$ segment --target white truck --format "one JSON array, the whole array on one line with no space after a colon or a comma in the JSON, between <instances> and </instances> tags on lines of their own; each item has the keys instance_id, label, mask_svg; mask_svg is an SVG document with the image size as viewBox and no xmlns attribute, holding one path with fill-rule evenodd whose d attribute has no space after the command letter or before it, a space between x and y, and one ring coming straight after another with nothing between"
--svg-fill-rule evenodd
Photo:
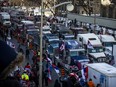
<instances>
[{"instance_id":1,"label":"white truck","mask_svg":"<svg viewBox=\"0 0 116 87\"><path fill-rule=\"evenodd\" d=\"M95 85L100 84L101 86L99 87L116 87L116 68L106 63L93 63L89 64L86 64L87 68L88 73L87 71L88 76L87 80L88 82L90 78L91 78Z\"/></svg>"},{"instance_id":2,"label":"white truck","mask_svg":"<svg viewBox=\"0 0 116 87\"><path fill-rule=\"evenodd\" d=\"M0 22L5 26L11 26L10 15L9 13L5 12L0 12Z\"/></svg>"},{"instance_id":3,"label":"white truck","mask_svg":"<svg viewBox=\"0 0 116 87\"><path fill-rule=\"evenodd\" d=\"M115 42L116 42L115 38L113 36L109 35L98 35L99 38L102 43L103 47L104 45L105 50L105 54L109 56L109 57L112 56L113 56L112 53L112 46L114 43Z\"/></svg>"},{"instance_id":4,"label":"white truck","mask_svg":"<svg viewBox=\"0 0 116 87\"><path fill-rule=\"evenodd\" d=\"M105 54L103 48L102 44L100 40L97 36L98 35L96 35L93 33L88 33L84 34L78 34L77 39L78 42L83 46L84 46L84 47L87 51L88 56L91 62L106 62L107 59Z\"/></svg>"},{"instance_id":5,"label":"white truck","mask_svg":"<svg viewBox=\"0 0 116 87\"><path fill-rule=\"evenodd\" d=\"M43 29L43 34L51 34L51 29L49 25L44 25L42 31Z\"/></svg>"}]
</instances>

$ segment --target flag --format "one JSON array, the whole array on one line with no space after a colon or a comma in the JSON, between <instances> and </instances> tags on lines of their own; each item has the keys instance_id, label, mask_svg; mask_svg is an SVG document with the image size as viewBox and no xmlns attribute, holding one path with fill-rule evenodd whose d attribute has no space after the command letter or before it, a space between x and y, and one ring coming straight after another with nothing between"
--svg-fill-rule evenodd
<instances>
[{"instance_id":1,"label":"flag","mask_svg":"<svg viewBox=\"0 0 116 87\"><path fill-rule=\"evenodd\" d=\"M60 72L59 68L55 65L53 63L52 66L57 74L61 73Z\"/></svg>"},{"instance_id":2,"label":"flag","mask_svg":"<svg viewBox=\"0 0 116 87\"><path fill-rule=\"evenodd\" d=\"M60 47L60 51L63 51L65 49L65 45L64 42L63 42Z\"/></svg>"},{"instance_id":3,"label":"flag","mask_svg":"<svg viewBox=\"0 0 116 87\"><path fill-rule=\"evenodd\" d=\"M78 80L79 78L79 76L75 73L71 73L68 75L73 76Z\"/></svg>"},{"instance_id":4,"label":"flag","mask_svg":"<svg viewBox=\"0 0 116 87\"><path fill-rule=\"evenodd\" d=\"M55 67L54 69L57 74L61 73L60 72L58 67Z\"/></svg>"},{"instance_id":5,"label":"flag","mask_svg":"<svg viewBox=\"0 0 116 87\"><path fill-rule=\"evenodd\" d=\"M94 49L92 45L88 39L87 48Z\"/></svg>"},{"instance_id":6,"label":"flag","mask_svg":"<svg viewBox=\"0 0 116 87\"><path fill-rule=\"evenodd\" d=\"M83 67L81 71L82 77L84 80L88 78L88 67L83 65Z\"/></svg>"},{"instance_id":7,"label":"flag","mask_svg":"<svg viewBox=\"0 0 116 87\"><path fill-rule=\"evenodd\" d=\"M47 57L47 61L50 62L51 66L52 64L52 60L51 59Z\"/></svg>"},{"instance_id":8,"label":"flag","mask_svg":"<svg viewBox=\"0 0 116 87\"><path fill-rule=\"evenodd\" d=\"M51 81L52 80L51 75L50 68L48 68L48 81Z\"/></svg>"}]
</instances>

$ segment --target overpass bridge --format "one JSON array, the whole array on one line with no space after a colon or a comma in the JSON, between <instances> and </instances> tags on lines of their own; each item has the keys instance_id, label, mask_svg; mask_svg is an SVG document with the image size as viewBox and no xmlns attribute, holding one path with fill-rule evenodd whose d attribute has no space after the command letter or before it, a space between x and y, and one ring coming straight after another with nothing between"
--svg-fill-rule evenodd
<instances>
[{"instance_id":1,"label":"overpass bridge","mask_svg":"<svg viewBox=\"0 0 116 87\"><path fill-rule=\"evenodd\" d=\"M77 19L77 21L83 22L86 23L94 24L96 20L96 25L97 23L100 27L101 26L112 29L114 31L116 31L116 19L109 18L101 17L97 17L96 15L96 19L94 16L87 16L81 15L71 13L67 14L67 18L72 20Z\"/></svg>"}]
</instances>

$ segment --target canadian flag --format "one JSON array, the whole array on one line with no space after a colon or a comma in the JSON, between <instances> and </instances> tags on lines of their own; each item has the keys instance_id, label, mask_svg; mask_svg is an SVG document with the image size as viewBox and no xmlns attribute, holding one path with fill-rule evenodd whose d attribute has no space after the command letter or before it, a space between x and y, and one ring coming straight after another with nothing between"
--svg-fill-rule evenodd
<instances>
[{"instance_id":1,"label":"canadian flag","mask_svg":"<svg viewBox=\"0 0 116 87\"><path fill-rule=\"evenodd\" d=\"M64 41L60 47L60 51L62 51L66 48L65 47Z\"/></svg>"},{"instance_id":2,"label":"canadian flag","mask_svg":"<svg viewBox=\"0 0 116 87\"><path fill-rule=\"evenodd\" d=\"M88 77L88 67L83 65L83 67L81 71L81 74L83 79L87 79Z\"/></svg>"}]
</instances>

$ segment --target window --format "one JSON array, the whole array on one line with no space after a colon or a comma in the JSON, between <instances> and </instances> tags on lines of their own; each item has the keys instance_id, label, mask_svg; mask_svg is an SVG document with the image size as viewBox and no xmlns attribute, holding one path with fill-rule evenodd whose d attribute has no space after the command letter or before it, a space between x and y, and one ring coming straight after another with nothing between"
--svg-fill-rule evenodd
<instances>
[{"instance_id":1,"label":"window","mask_svg":"<svg viewBox=\"0 0 116 87\"><path fill-rule=\"evenodd\" d=\"M91 53L96 53L103 52L103 47L95 47L92 49L88 49L88 52Z\"/></svg>"},{"instance_id":2,"label":"window","mask_svg":"<svg viewBox=\"0 0 116 87\"><path fill-rule=\"evenodd\" d=\"M104 42L104 46L107 47L112 47L113 42Z\"/></svg>"},{"instance_id":3,"label":"window","mask_svg":"<svg viewBox=\"0 0 116 87\"><path fill-rule=\"evenodd\" d=\"M72 51L71 53L70 51L70 56L75 56L79 55L77 51Z\"/></svg>"},{"instance_id":4,"label":"window","mask_svg":"<svg viewBox=\"0 0 116 87\"><path fill-rule=\"evenodd\" d=\"M89 38L89 40L96 40L96 38Z\"/></svg>"}]
</instances>

